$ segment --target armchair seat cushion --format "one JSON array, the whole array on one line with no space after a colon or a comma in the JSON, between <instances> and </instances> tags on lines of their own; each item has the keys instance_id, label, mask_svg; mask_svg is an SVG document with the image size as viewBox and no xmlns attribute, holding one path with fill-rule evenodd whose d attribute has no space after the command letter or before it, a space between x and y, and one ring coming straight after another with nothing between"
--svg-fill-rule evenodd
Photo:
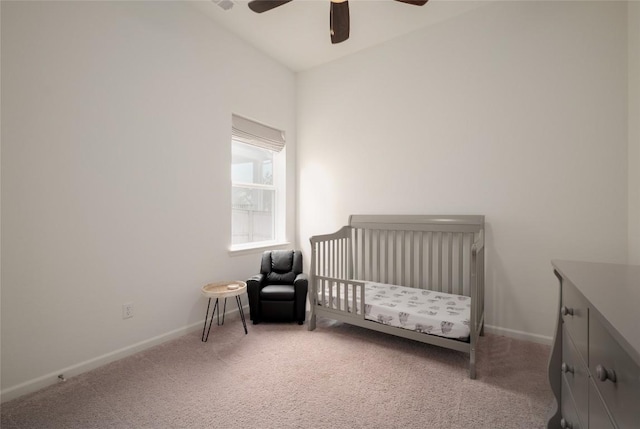
<instances>
[{"instance_id":1,"label":"armchair seat cushion","mask_svg":"<svg viewBox=\"0 0 640 429\"><path fill-rule=\"evenodd\" d=\"M264 287L260 292L260 299L268 301L293 301L295 296L295 289L293 285L279 285L269 285Z\"/></svg>"}]
</instances>

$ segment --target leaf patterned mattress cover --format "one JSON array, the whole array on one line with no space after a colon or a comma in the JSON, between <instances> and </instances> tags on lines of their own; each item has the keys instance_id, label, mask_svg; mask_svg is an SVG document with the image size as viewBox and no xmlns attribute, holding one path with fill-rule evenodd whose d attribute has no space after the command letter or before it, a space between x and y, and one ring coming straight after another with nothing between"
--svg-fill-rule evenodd
<instances>
[{"instance_id":1,"label":"leaf patterned mattress cover","mask_svg":"<svg viewBox=\"0 0 640 429\"><path fill-rule=\"evenodd\" d=\"M471 306L471 297L464 296L402 286L365 281L365 319L387 325L448 338L468 340L470 333L469 325ZM348 306L352 306L352 294L350 289L348 295L349 299ZM345 300L341 300L340 308L344 310ZM328 306L328 297L325 295L325 305ZM337 309L337 304L334 300L333 307ZM334 286L333 296L337 292ZM356 306L360 306L358 297ZM318 293L319 302L322 294Z\"/></svg>"}]
</instances>

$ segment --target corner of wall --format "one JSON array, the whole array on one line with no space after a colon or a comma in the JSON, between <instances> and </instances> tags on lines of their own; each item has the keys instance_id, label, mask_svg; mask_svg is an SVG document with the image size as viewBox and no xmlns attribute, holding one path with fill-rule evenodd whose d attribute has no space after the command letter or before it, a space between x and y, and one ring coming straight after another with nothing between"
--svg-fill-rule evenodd
<instances>
[{"instance_id":1,"label":"corner of wall","mask_svg":"<svg viewBox=\"0 0 640 429\"><path fill-rule=\"evenodd\" d=\"M628 24L628 144L628 263L633 264L640 264L640 77L640 2L629 1L627 14Z\"/></svg>"}]
</instances>

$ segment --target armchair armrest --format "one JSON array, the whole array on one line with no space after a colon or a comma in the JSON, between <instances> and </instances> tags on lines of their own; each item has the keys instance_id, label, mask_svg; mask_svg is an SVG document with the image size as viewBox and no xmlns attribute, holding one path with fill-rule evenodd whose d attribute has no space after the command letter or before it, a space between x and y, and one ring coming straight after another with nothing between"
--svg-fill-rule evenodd
<instances>
[{"instance_id":1,"label":"armchair armrest","mask_svg":"<svg viewBox=\"0 0 640 429\"><path fill-rule=\"evenodd\" d=\"M253 287L258 287L263 284L264 281L266 277L265 274L256 274L248 279L246 283L248 288L252 287L249 285L253 284Z\"/></svg>"},{"instance_id":2,"label":"armchair armrest","mask_svg":"<svg viewBox=\"0 0 640 429\"><path fill-rule=\"evenodd\" d=\"M260 315L259 314L259 296L260 290L264 283L266 276L263 274L258 274L251 277L246 281L247 285L247 293L249 301L250 311L250 318L255 324L259 322Z\"/></svg>"},{"instance_id":3,"label":"armchair armrest","mask_svg":"<svg viewBox=\"0 0 640 429\"><path fill-rule=\"evenodd\" d=\"M306 310L306 303L308 288L308 278L307 274L301 273L296 276L294 281L295 295L295 311L297 320L300 325L304 323Z\"/></svg>"},{"instance_id":4,"label":"armchair armrest","mask_svg":"<svg viewBox=\"0 0 640 429\"><path fill-rule=\"evenodd\" d=\"M296 289L300 288L301 287L307 288L308 286L308 275L304 273L299 273L296 277L294 281L294 285Z\"/></svg>"}]
</instances>

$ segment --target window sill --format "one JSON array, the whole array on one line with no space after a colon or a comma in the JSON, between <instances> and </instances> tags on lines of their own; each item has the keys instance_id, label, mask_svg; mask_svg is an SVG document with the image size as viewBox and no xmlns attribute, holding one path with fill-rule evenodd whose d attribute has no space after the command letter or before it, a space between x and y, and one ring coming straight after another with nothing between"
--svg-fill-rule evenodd
<instances>
[{"instance_id":1,"label":"window sill","mask_svg":"<svg viewBox=\"0 0 640 429\"><path fill-rule=\"evenodd\" d=\"M247 254L257 253L261 253L266 250L275 249L281 249L290 247L291 243L286 241L281 242L271 242L251 243L231 246L229 250L230 256L239 256Z\"/></svg>"}]
</instances>

